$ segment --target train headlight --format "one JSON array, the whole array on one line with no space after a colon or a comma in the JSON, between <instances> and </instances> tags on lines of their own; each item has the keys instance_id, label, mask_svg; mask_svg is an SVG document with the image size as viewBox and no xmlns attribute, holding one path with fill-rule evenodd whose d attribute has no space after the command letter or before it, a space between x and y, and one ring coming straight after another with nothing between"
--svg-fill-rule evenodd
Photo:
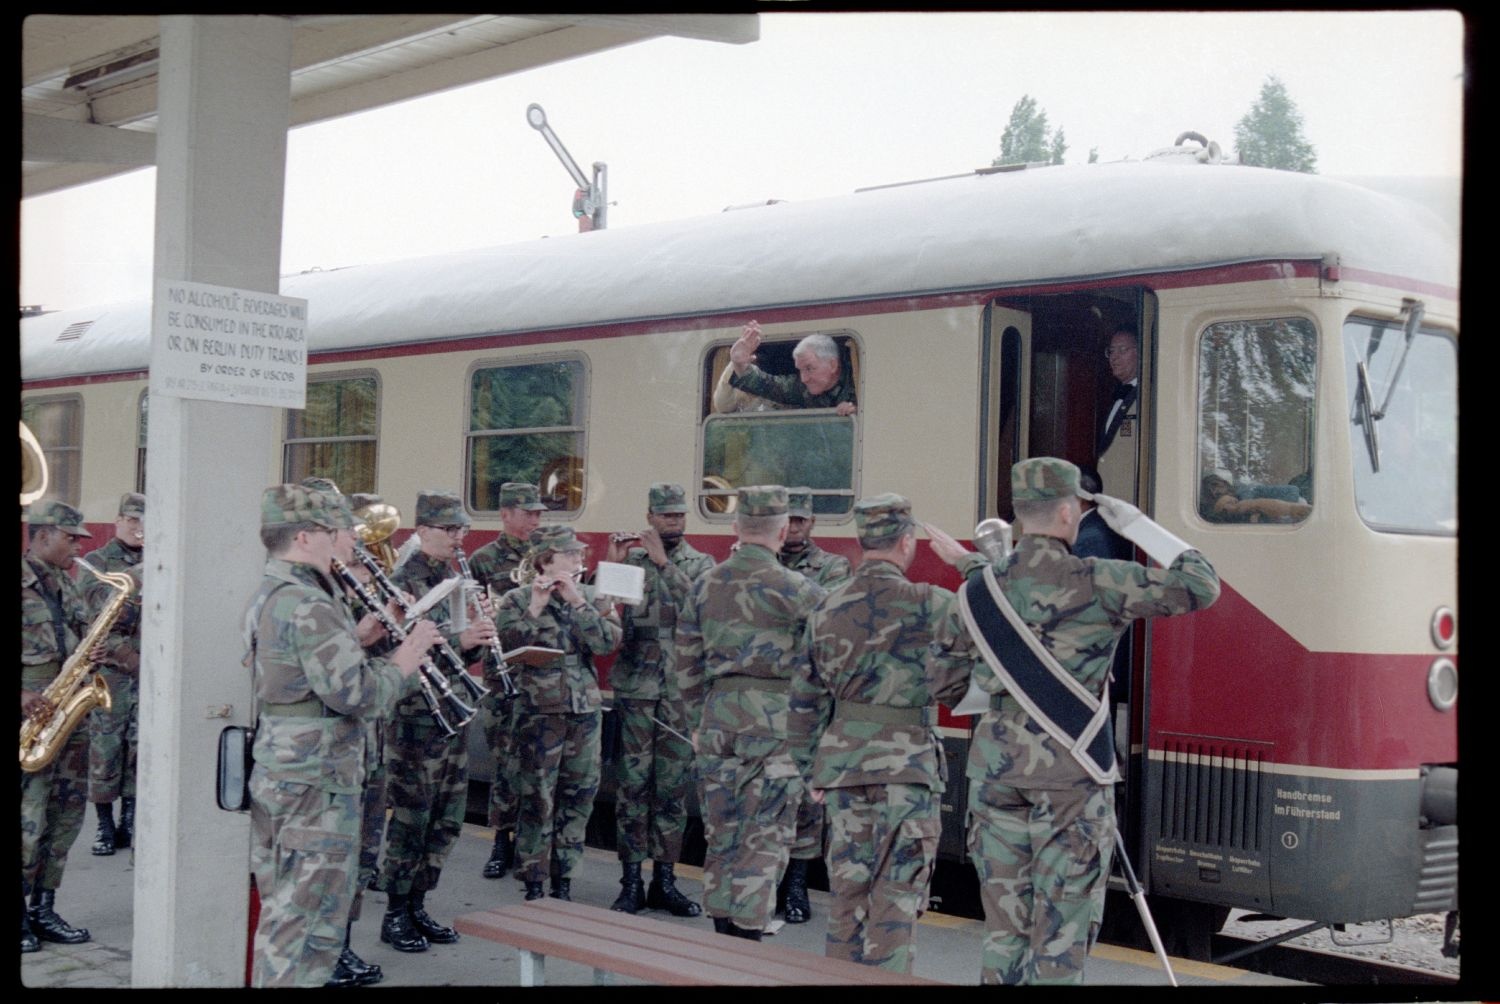
<instances>
[{"instance_id":1,"label":"train headlight","mask_svg":"<svg viewBox=\"0 0 1500 1004\"><path fill-rule=\"evenodd\" d=\"M1446 651L1451 647L1456 636L1456 614L1449 608L1445 606L1437 609L1434 614L1431 624L1431 635L1434 645L1440 649Z\"/></svg>"},{"instance_id":2,"label":"train headlight","mask_svg":"<svg viewBox=\"0 0 1500 1004\"><path fill-rule=\"evenodd\" d=\"M1427 679L1427 688L1430 701L1437 710L1444 711L1451 709L1456 702L1458 691L1458 676L1456 666L1452 661L1446 658L1441 658L1434 661L1430 666Z\"/></svg>"}]
</instances>

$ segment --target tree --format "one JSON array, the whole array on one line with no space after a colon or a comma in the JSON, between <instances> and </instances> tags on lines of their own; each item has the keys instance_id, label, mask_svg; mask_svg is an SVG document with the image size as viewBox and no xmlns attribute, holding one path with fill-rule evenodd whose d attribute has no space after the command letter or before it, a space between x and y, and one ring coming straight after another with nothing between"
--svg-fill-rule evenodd
<instances>
[{"instance_id":1,"label":"tree","mask_svg":"<svg viewBox=\"0 0 1500 1004\"><path fill-rule=\"evenodd\" d=\"M1235 131L1236 146L1241 162L1249 165L1316 174L1316 150L1302 135L1302 117L1281 81L1273 75L1268 77L1261 89L1259 98L1237 125Z\"/></svg>"},{"instance_id":2,"label":"tree","mask_svg":"<svg viewBox=\"0 0 1500 1004\"><path fill-rule=\"evenodd\" d=\"M1066 146L1062 129L1058 129L1054 135L1049 128L1046 113L1038 109L1036 99L1024 94L1016 103L1011 112L1009 121L1002 134L1000 156L991 161L993 166L1041 162L1062 165Z\"/></svg>"}]
</instances>

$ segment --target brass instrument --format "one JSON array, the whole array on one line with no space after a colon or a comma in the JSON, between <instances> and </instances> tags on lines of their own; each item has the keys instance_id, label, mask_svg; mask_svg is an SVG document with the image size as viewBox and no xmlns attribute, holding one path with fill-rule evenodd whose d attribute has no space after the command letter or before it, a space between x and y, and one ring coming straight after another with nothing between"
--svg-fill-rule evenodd
<instances>
[{"instance_id":1,"label":"brass instrument","mask_svg":"<svg viewBox=\"0 0 1500 1004\"><path fill-rule=\"evenodd\" d=\"M47 705L25 717L20 728L19 760L22 771L33 773L43 770L52 763L73 731L89 712L97 708L110 709L111 697L107 684L94 670L89 654L106 637L114 623L124 610L134 588L134 579L125 572L100 572L81 559L75 559L84 569L115 590L115 594L93 620L84 636L57 676L42 693Z\"/></svg>"},{"instance_id":2,"label":"brass instrument","mask_svg":"<svg viewBox=\"0 0 1500 1004\"><path fill-rule=\"evenodd\" d=\"M396 507L382 502L364 506L354 512L354 517L362 525L357 535L361 543L370 550L387 574L393 572L396 564L396 553L388 540L400 526L400 513Z\"/></svg>"},{"instance_id":3,"label":"brass instrument","mask_svg":"<svg viewBox=\"0 0 1500 1004\"><path fill-rule=\"evenodd\" d=\"M976 548L993 562L998 563L1006 557L1012 549L1013 545L1011 524L999 518L990 518L982 521L975 527L973 538Z\"/></svg>"},{"instance_id":4,"label":"brass instrument","mask_svg":"<svg viewBox=\"0 0 1500 1004\"><path fill-rule=\"evenodd\" d=\"M48 486L48 469L44 452L34 435L24 422L20 422L21 467L20 506L28 505L42 497Z\"/></svg>"},{"instance_id":5,"label":"brass instrument","mask_svg":"<svg viewBox=\"0 0 1500 1004\"><path fill-rule=\"evenodd\" d=\"M490 642L486 654L486 671L492 668L501 685L501 697L506 698L514 697L519 693L519 689L512 678L509 667L504 657L498 637ZM478 606L478 595L486 590L473 577L464 549L460 545L455 545L455 554L464 582L466 601L471 597Z\"/></svg>"},{"instance_id":6,"label":"brass instrument","mask_svg":"<svg viewBox=\"0 0 1500 1004\"><path fill-rule=\"evenodd\" d=\"M466 724L476 715L476 709L464 703L452 690L445 676L433 663L429 654L418 667L420 688L431 715L446 736L456 735L457 729L443 709L445 704L456 719L458 728ZM330 564L333 571L347 587L354 591L398 643L405 640L407 633L384 609L379 598L357 579L339 559L333 557Z\"/></svg>"}]
</instances>

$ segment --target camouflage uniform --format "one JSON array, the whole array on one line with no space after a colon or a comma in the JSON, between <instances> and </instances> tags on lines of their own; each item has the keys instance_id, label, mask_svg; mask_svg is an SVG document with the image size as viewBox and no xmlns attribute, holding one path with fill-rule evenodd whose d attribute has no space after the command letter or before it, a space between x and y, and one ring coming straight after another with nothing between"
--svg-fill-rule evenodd
<instances>
[{"instance_id":1,"label":"camouflage uniform","mask_svg":"<svg viewBox=\"0 0 1500 1004\"><path fill-rule=\"evenodd\" d=\"M798 572L826 591L848 581L852 576L851 564L847 558L824 550L809 538L800 551L782 550L778 556L782 566ZM790 853L792 860L811 861L822 857L824 848L825 810L823 805L812 800L809 791L800 802L797 810L796 833ZM813 519L810 489L800 487L789 489L789 516ZM811 763L799 763L805 777L810 771Z\"/></svg>"},{"instance_id":2,"label":"camouflage uniform","mask_svg":"<svg viewBox=\"0 0 1500 1004\"><path fill-rule=\"evenodd\" d=\"M254 944L253 986L322 986L329 980L343 948L355 888L366 760L366 717L383 713L416 683L385 659L368 659L359 646L348 607L339 599L342 590L311 566L269 556L263 582L245 617L247 662L253 662L259 714L251 779L252 866L262 903ZM262 507L263 526L308 521L334 528L354 523L342 497L292 484L268 489Z\"/></svg>"},{"instance_id":3,"label":"camouflage uniform","mask_svg":"<svg viewBox=\"0 0 1500 1004\"><path fill-rule=\"evenodd\" d=\"M1057 743L1010 697L978 653L956 606L933 643L934 664L972 665L977 686L992 695L990 709L980 717L972 740L967 771L970 784L968 848L979 874L987 925L982 976L984 983L1078 984L1103 913L1100 887L1108 875L1114 836L1113 786L1095 782L1061 744ZM1117 639L1136 618L1184 613L1210 605L1218 595L1218 576L1200 553L1187 549L1166 569L1150 569L1130 561L1074 558L1064 539L1026 533L995 573L1005 597L1057 661L1094 695L1103 693ZM1015 501L1056 499L1077 493L1077 468L1059 460L1044 458L1021 462L1011 470ZM986 559L972 554L959 564L965 575L981 570Z\"/></svg>"},{"instance_id":4,"label":"camouflage uniform","mask_svg":"<svg viewBox=\"0 0 1500 1004\"><path fill-rule=\"evenodd\" d=\"M74 728L53 761L39 772L21 772L21 877L23 892L50 892L60 887L68 853L82 828L86 808L89 742L87 728ZM41 559L27 555L21 561L21 688L41 693L56 678L66 660L86 634L91 619L84 597L66 572ZM57 526L73 536L92 536L83 528L81 512L60 502L46 501L33 504L28 521L34 525Z\"/></svg>"},{"instance_id":5,"label":"camouflage uniform","mask_svg":"<svg viewBox=\"0 0 1500 1004\"><path fill-rule=\"evenodd\" d=\"M485 683L491 693L480 701L479 716L488 746L494 756L494 769L489 795L488 826L500 830L513 830L516 825L519 800L518 789L518 765L514 744L515 717L518 701L501 697L501 688L487 659ZM497 597L514 588L510 573L523 563L529 543L502 533L496 540L476 551L469 559L471 573L476 580Z\"/></svg>"},{"instance_id":6,"label":"camouflage uniform","mask_svg":"<svg viewBox=\"0 0 1500 1004\"><path fill-rule=\"evenodd\" d=\"M520 808L516 847L516 877L529 884L541 883L548 876L552 860L558 864L557 879L568 880L582 856L585 831L599 785L601 698L593 658L616 651L622 635L619 618L612 608L598 610L592 586L578 587L587 602L575 609L554 592L538 617L530 615L531 585L514 588L502 597L497 610L496 625L506 650L528 645L562 650L563 654L546 667L516 666L518 687L515 741L519 756ZM550 551L581 550L583 546L567 527L544 527L532 532L530 556L538 556Z\"/></svg>"},{"instance_id":7,"label":"camouflage uniform","mask_svg":"<svg viewBox=\"0 0 1500 1004\"><path fill-rule=\"evenodd\" d=\"M141 588L140 583L142 548L126 546L116 537L86 556L89 563L101 572L129 572L137 581L135 591L111 629L105 642L110 654L100 663L98 672L111 690L111 708L96 708L90 715L89 802L107 805L119 798L134 799L138 732L138 674L140 655ZM84 572L78 584L84 588L90 611L99 611L115 594L115 590Z\"/></svg>"},{"instance_id":8,"label":"camouflage uniform","mask_svg":"<svg viewBox=\"0 0 1500 1004\"><path fill-rule=\"evenodd\" d=\"M897 564L867 556L849 582L833 590L807 621L813 684L833 696L832 718L820 737L810 785L826 792L829 820L828 864L831 898L825 954L909 974L913 963L912 926L924 911L940 833L939 797L945 789L946 771L941 743L935 730L937 701L952 705L963 696L968 680L967 668L952 666L929 678L925 663L934 627L949 613L954 594L930 584L910 582ZM861 500L854 509L862 548L879 551L896 546L912 526L909 501L895 494Z\"/></svg>"},{"instance_id":9,"label":"camouflage uniform","mask_svg":"<svg viewBox=\"0 0 1500 1004\"><path fill-rule=\"evenodd\" d=\"M679 615L675 638L675 670L668 679L667 708L683 708L685 723L668 722L685 734L697 733L696 769L701 785L701 804L708 846L704 869L704 907L709 916L758 934L772 918L776 885L787 864L796 808L804 787L795 757L811 752L817 707L794 698L791 681L808 673L804 631L807 616L824 594L818 586L780 566L771 550L759 544L744 542L728 560L698 577ZM778 485L739 488L738 513L748 516L785 514L786 490Z\"/></svg>"},{"instance_id":10,"label":"camouflage uniform","mask_svg":"<svg viewBox=\"0 0 1500 1004\"><path fill-rule=\"evenodd\" d=\"M714 565L714 560L681 538L667 548L668 563L658 569L644 548L631 548L623 561L644 569L643 602L623 608L623 642L609 678L621 727L621 754L617 791L616 826L618 855L622 862L661 861L678 862L687 818L686 797L693 755L691 748L653 722L681 719L681 711L662 707L664 680L673 663L672 637L679 612L695 579ZM659 483L650 489L647 508L656 513L686 513L685 494L681 486Z\"/></svg>"}]
</instances>

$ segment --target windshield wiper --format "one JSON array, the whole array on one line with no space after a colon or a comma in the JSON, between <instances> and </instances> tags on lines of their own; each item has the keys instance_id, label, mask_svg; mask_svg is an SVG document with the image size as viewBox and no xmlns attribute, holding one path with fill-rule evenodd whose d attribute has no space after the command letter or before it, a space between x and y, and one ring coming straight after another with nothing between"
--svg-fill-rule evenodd
<instances>
[{"instance_id":1,"label":"windshield wiper","mask_svg":"<svg viewBox=\"0 0 1500 1004\"><path fill-rule=\"evenodd\" d=\"M1419 300L1405 298L1402 305L1406 318L1404 325L1404 343L1394 371L1389 381L1385 398L1378 409L1373 408L1373 394L1368 367L1368 359L1359 362L1357 372L1359 384L1356 405L1356 421L1363 426L1373 471L1378 473L1380 469L1380 455L1377 422L1385 417L1411 349L1415 337L1425 313L1425 304ZM1372 339L1368 353L1372 354L1380 342L1378 335Z\"/></svg>"}]
</instances>

